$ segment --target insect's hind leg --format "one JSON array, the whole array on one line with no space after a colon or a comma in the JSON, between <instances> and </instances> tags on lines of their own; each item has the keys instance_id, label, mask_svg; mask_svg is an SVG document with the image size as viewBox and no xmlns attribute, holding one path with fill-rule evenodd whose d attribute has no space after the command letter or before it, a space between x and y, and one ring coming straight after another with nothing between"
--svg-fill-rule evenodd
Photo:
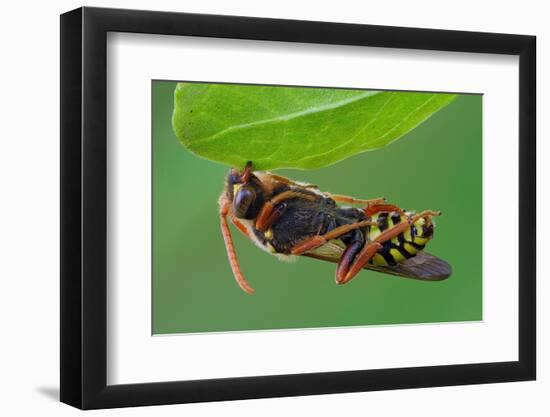
<instances>
[{"instance_id":1,"label":"insect's hind leg","mask_svg":"<svg viewBox=\"0 0 550 417\"><path fill-rule=\"evenodd\" d=\"M372 205L367 205L363 210L365 215L370 216L382 212L396 212L402 214L403 214L404 210L399 207L395 205L391 204L370 204Z\"/></svg>"},{"instance_id":2,"label":"insect's hind leg","mask_svg":"<svg viewBox=\"0 0 550 417\"><path fill-rule=\"evenodd\" d=\"M399 207L393 204L386 203L385 197L378 198L372 199L359 199L352 197L344 195L338 195L327 193L324 194L331 198L336 202L354 204L360 204L365 206L363 209L365 215L370 216L380 212L386 211L390 212L394 211L396 212L403 213L403 210Z\"/></svg>"},{"instance_id":3,"label":"insect's hind leg","mask_svg":"<svg viewBox=\"0 0 550 417\"><path fill-rule=\"evenodd\" d=\"M343 203L356 204L367 205L367 206L375 204L382 204L387 200L383 197L371 199L360 199L353 197L345 195L333 194L326 192L324 194L328 197L332 198L334 201Z\"/></svg>"},{"instance_id":4,"label":"insect's hind leg","mask_svg":"<svg viewBox=\"0 0 550 417\"><path fill-rule=\"evenodd\" d=\"M346 248L342 254L339 261L337 266L335 279L337 283L344 280L355 258L364 246L365 242L365 238L363 233L357 228L351 235L346 244Z\"/></svg>"},{"instance_id":5,"label":"insect's hind leg","mask_svg":"<svg viewBox=\"0 0 550 417\"><path fill-rule=\"evenodd\" d=\"M418 214L410 216L407 220L399 223L381 233L375 240L367 243L355 258L347 273L344 277L337 281L338 284L345 284L355 277L377 252L382 248L382 244L396 237L404 232L420 219L424 218L430 223L432 217L441 215L441 212L437 211L426 210Z\"/></svg>"}]
</instances>

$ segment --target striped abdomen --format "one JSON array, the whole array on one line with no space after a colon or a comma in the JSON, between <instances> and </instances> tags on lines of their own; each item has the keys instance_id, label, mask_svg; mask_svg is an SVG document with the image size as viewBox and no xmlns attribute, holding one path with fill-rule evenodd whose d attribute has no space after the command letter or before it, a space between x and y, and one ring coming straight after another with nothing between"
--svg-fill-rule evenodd
<instances>
[{"instance_id":1,"label":"striped abdomen","mask_svg":"<svg viewBox=\"0 0 550 417\"><path fill-rule=\"evenodd\" d=\"M395 265L400 262L413 257L424 248L427 243L433 236L433 224L431 220L427 222L425 218L421 218L399 235L391 240L382 244L382 249L371 259L370 263L379 266ZM381 233L399 223L405 221L415 213L407 212L403 214L395 212L382 212L372 216L371 220L377 223L377 226L370 226L367 230L367 238L371 241L375 239Z\"/></svg>"}]
</instances>

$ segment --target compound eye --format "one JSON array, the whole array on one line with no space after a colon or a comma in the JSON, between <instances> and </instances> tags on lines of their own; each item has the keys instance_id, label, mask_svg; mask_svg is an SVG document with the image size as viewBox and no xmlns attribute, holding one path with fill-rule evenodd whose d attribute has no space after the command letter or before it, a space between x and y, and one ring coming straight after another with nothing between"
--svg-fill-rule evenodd
<instances>
[{"instance_id":1,"label":"compound eye","mask_svg":"<svg viewBox=\"0 0 550 417\"><path fill-rule=\"evenodd\" d=\"M252 204L256 198L256 194L254 190L250 187L246 185L242 185L237 191L234 197L233 202L233 209L236 216L240 218L244 218L249 208Z\"/></svg>"}]
</instances>

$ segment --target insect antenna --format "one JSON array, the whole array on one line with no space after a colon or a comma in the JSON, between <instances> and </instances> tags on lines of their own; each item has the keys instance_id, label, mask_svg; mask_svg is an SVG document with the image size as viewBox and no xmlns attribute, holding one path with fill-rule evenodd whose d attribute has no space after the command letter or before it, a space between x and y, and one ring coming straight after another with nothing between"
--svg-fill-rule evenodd
<instances>
[{"instance_id":1,"label":"insect antenna","mask_svg":"<svg viewBox=\"0 0 550 417\"><path fill-rule=\"evenodd\" d=\"M236 281L242 290L249 294L254 294L255 290L250 285L245 278L240 268L240 265L238 261L231 233L227 220L227 213L228 211L227 206L223 205L220 211L220 223L222 235L224 240L229 263Z\"/></svg>"}]
</instances>

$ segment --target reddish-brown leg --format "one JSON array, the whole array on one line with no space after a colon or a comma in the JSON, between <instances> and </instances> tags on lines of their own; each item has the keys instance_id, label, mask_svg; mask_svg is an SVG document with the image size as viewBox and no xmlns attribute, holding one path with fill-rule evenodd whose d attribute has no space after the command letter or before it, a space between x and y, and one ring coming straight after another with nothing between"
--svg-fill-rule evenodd
<instances>
[{"instance_id":1,"label":"reddish-brown leg","mask_svg":"<svg viewBox=\"0 0 550 417\"><path fill-rule=\"evenodd\" d=\"M248 230L244 224L236 217L234 215L230 215L231 219L231 220L236 227L245 237L250 238L248 231Z\"/></svg>"},{"instance_id":2,"label":"reddish-brown leg","mask_svg":"<svg viewBox=\"0 0 550 417\"><path fill-rule=\"evenodd\" d=\"M334 201L343 203L356 204L366 205L381 204L385 202L386 200L384 197L372 199L359 199L349 196L344 195L332 194L327 192L325 195L333 199Z\"/></svg>"},{"instance_id":3,"label":"reddish-brown leg","mask_svg":"<svg viewBox=\"0 0 550 417\"><path fill-rule=\"evenodd\" d=\"M422 218L426 218L431 221L431 217L441 215L441 212L427 210L420 213L409 218L408 221L404 221L384 231L373 241L366 244L353 262L347 273L344 277L337 281L338 284L345 284L355 277L378 251L382 248L382 244L396 237L407 230L413 224Z\"/></svg>"},{"instance_id":4,"label":"reddish-brown leg","mask_svg":"<svg viewBox=\"0 0 550 417\"><path fill-rule=\"evenodd\" d=\"M315 185L311 184L304 184L298 183L288 178L278 175L270 173L271 178L283 184L289 185L301 188L308 189L315 189L319 188Z\"/></svg>"},{"instance_id":5,"label":"reddish-brown leg","mask_svg":"<svg viewBox=\"0 0 550 417\"><path fill-rule=\"evenodd\" d=\"M403 213L403 210L399 207L395 205L389 204L371 204L373 205L369 205L364 209L364 213L368 216L371 216L377 213L382 212L397 212L401 214Z\"/></svg>"},{"instance_id":6,"label":"reddish-brown leg","mask_svg":"<svg viewBox=\"0 0 550 417\"><path fill-rule=\"evenodd\" d=\"M266 212L261 212L259 217L257 217L255 225L256 229L263 232L269 229L283 214L286 210L287 207L285 203L280 203L273 207L268 201L262 208Z\"/></svg>"},{"instance_id":7,"label":"reddish-brown leg","mask_svg":"<svg viewBox=\"0 0 550 417\"><path fill-rule=\"evenodd\" d=\"M285 209L278 210L276 209L277 205L285 200L293 198L302 198L314 201L317 196L293 190L288 190L274 196L271 200L266 202L262 207L255 221L255 228L260 231L265 231L281 216Z\"/></svg>"},{"instance_id":8,"label":"reddish-brown leg","mask_svg":"<svg viewBox=\"0 0 550 417\"><path fill-rule=\"evenodd\" d=\"M336 273L336 281L337 283L343 280L347 274L356 256L361 250L365 242L357 241L350 244L344 251L341 256L337 266Z\"/></svg>"},{"instance_id":9,"label":"reddish-brown leg","mask_svg":"<svg viewBox=\"0 0 550 417\"><path fill-rule=\"evenodd\" d=\"M384 197L380 198L371 199L365 200L343 195L335 195L328 193L324 193L329 197L338 202L348 203L353 204L361 204L365 205L364 211L367 216L371 216L377 213L382 212L390 212L394 211L396 212L403 213L403 210L399 207L395 205L391 204L386 204L386 200Z\"/></svg>"},{"instance_id":10,"label":"reddish-brown leg","mask_svg":"<svg viewBox=\"0 0 550 417\"><path fill-rule=\"evenodd\" d=\"M229 212L229 205L225 202L220 208L220 223L222 235L224 240L229 263L236 281L242 290L249 294L254 294L254 290L247 281L242 273L236 254L233 241L227 220L227 216Z\"/></svg>"},{"instance_id":11,"label":"reddish-brown leg","mask_svg":"<svg viewBox=\"0 0 550 417\"><path fill-rule=\"evenodd\" d=\"M348 282L355 277L358 273L383 246L378 242L369 242L364 245L362 249L353 261L350 266L345 273L337 274L336 280L337 284L344 284Z\"/></svg>"},{"instance_id":12,"label":"reddish-brown leg","mask_svg":"<svg viewBox=\"0 0 550 417\"><path fill-rule=\"evenodd\" d=\"M307 239L304 241L296 245L291 251L291 255L301 255L308 251L313 250L325 244L329 241L337 238L350 231L363 227L374 225L378 224L370 221L361 221L356 223L348 224L340 226L330 231L323 235L317 235Z\"/></svg>"}]
</instances>

